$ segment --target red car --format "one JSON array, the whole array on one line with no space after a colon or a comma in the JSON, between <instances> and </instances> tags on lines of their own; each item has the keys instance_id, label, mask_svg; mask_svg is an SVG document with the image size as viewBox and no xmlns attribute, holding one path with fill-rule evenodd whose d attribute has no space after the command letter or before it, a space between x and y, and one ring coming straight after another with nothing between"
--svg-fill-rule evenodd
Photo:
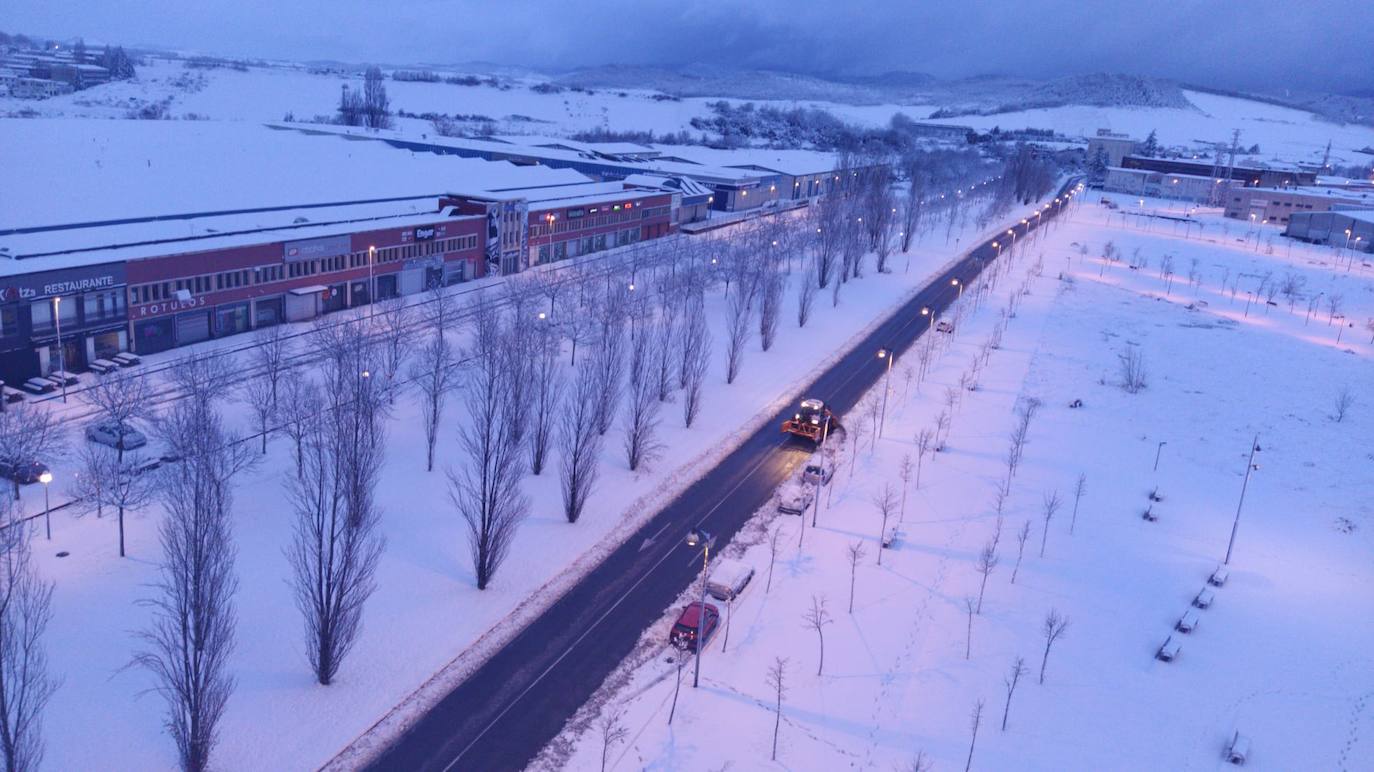
<instances>
[{"instance_id":1,"label":"red car","mask_svg":"<svg viewBox=\"0 0 1374 772\"><path fill-rule=\"evenodd\" d=\"M719 611L714 604L705 604L705 616L704 623L701 617L702 602L693 602L684 608L670 633L670 644L685 651L697 652L697 636L700 625L705 640L709 641L720 621Z\"/></svg>"}]
</instances>

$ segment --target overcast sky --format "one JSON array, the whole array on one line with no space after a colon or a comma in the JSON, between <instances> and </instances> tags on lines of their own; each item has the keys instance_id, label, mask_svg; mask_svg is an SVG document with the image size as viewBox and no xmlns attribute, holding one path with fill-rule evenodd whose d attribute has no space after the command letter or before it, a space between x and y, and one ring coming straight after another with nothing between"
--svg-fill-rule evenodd
<instances>
[{"instance_id":1,"label":"overcast sky","mask_svg":"<svg viewBox=\"0 0 1374 772\"><path fill-rule=\"evenodd\" d=\"M626 0L621 2L544 0L193 0L0 0L0 26L9 31L171 47L230 56L393 63L486 61L538 68L568 68L603 64L672 65L700 62L812 72L911 70L947 77L991 73L1047 77L1102 71L1158 76L1221 86L1255 88L1374 89L1370 31L1374 28L1374 2L1363 0L831 0Z\"/></svg>"}]
</instances>

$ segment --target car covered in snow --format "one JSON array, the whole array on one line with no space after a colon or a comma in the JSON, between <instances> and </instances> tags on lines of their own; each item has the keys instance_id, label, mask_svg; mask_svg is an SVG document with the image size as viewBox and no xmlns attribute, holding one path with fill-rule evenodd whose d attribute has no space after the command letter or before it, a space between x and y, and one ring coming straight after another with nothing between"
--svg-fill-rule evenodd
<instances>
[{"instance_id":1,"label":"car covered in snow","mask_svg":"<svg viewBox=\"0 0 1374 772\"><path fill-rule=\"evenodd\" d=\"M711 570L707 580L706 589L707 593L718 600L725 601L731 601L739 597L751 581L755 573L754 569L741 561L730 559L719 559Z\"/></svg>"},{"instance_id":2,"label":"car covered in snow","mask_svg":"<svg viewBox=\"0 0 1374 772\"><path fill-rule=\"evenodd\" d=\"M804 484L797 480L791 480L783 485L776 494L777 507L778 511L784 514L800 515L810 507L814 500L814 487Z\"/></svg>"},{"instance_id":3,"label":"car covered in snow","mask_svg":"<svg viewBox=\"0 0 1374 772\"><path fill-rule=\"evenodd\" d=\"M935 329L937 332L949 334L954 332L954 328L953 323L941 320L935 325Z\"/></svg>"},{"instance_id":4,"label":"car covered in snow","mask_svg":"<svg viewBox=\"0 0 1374 772\"><path fill-rule=\"evenodd\" d=\"M121 437L123 442L122 446L125 451L142 447L147 444L146 436L141 432L127 424L121 425L113 420L89 424L85 431L87 439L93 442L113 448L119 448Z\"/></svg>"},{"instance_id":5,"label":"car covered in snow","mask_svg":"<svg viewBox=\"0 0 1374 772\"><path fill-rule=\"evenodd\" d=\"M719 625L720 619L719 609L711 603L692 602L685 607L670 631L669 641L675 647L684 651L697 651L699 628L704 641L708 642Z\"/></svg>"}]
</instances>

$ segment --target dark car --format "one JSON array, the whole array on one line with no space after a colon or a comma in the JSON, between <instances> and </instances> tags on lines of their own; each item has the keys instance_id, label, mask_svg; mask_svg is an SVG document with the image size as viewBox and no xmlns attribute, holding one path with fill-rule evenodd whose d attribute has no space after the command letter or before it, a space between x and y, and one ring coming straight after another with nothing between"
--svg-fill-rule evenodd
<instances>
[{"instance_id":1,"label":"dark car","mask_svg":"<svg viewBox=\"0 0 1374 772\"><path fill-rule=\"evenodd\" d=\"M39 476L48 471L48 467L43 463L35 461L15 463L9 460L0 460L0 478L17 481L22 484L31 484L39 481Z\"/></svg>"},{"instance_id":2,"label":"dark car","mask_svg":"<svg viewBox=\"0 0 1374 772\"><path fill-rule=\"evenodd\" d=\"M705 641L709 641L720 621L719 611L714 604L705 604L705 616L704 623L701 617L702 602L693 602L684 608L670 633L670 644L685 651L697 652L697 637L699 625L702 626Z\"/></svg>"}]
</instances>

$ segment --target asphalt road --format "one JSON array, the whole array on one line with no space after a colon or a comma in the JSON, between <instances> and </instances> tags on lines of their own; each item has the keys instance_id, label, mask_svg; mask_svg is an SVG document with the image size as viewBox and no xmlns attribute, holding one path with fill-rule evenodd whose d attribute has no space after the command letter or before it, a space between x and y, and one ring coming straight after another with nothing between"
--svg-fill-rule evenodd
<instances>
[{"instance_id":1,"label":"asphalt road","mask_svg":"<svg viewBox=\"0 0 1374 772\"><path fill-rule=\"evenodd\" d=\"M631 651L641 635L698 576L701 553L685 544L687 532L700 527L715 537L717 549L727 543L755 511L764 505L812 448L779 432L786 414L779 414L659 513L439 703L372 764L372 770L469 770L487 772L523 769ZM847 413L884 373L884 362L875 355L880 348L894 349L900 355L928 330L929 319L919 314L922 306L941 311L958 296L952 281L969 282L997 253L988 241L936 279L803 391ZM1017 226L1018 239L1036 226ZM1052 205L1044 220L1059 210ZM702 667L710 668L709 654Z\"/></svg>"}]
</instances>

